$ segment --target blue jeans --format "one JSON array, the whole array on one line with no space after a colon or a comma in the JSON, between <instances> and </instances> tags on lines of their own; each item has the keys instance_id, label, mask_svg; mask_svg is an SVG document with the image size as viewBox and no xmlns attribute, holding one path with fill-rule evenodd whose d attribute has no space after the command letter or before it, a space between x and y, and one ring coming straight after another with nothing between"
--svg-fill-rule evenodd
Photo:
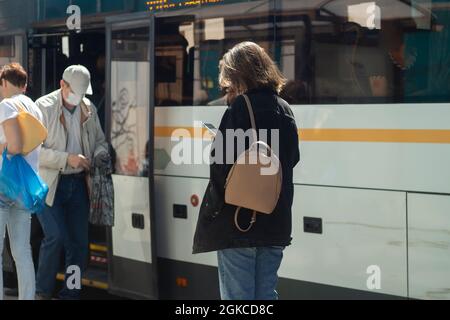
<instances>
[{"instance_id":1,"label":"blue jeans","mask_svg":"<svg viewBox=\"0 0 450 320\"><path fill-rule=\"evenodd\" d=\"M65 271L70 266L78 266L82 272L86 267L88 248L88 229L89 199L85 180L83 175L61 175L56 192L54 203L52 207L47 206L42 213L38 215L44 234L44 238L41 244L37 277L36 292L42 296L51 297L55 286L57 272L59 272L61 252L64 247L65 253ZM58 296L62 299L78 299L80 294L80 290L68 288L65 281L64 286ZM66 280L70 274L66 274Z\"/></svg>"},{"instance_id":2,"label":"blue jeans","mask_svg":"<svg viewBox=\"0 0 450 320\"><path fill-rule=\"evenodd\" d=\"M3 282L2 259L2 253L4 244L5 230L6 226L8 228L8 232L12 254L16 265L18 279L19 299L22 300L34 300L35 296L35 272L33 262L30 242L31 222L31 213L13 206L2 205L0 208L0 300L3 300Z\"/></svg>"},{"instance_id":3,"label":"blue jeans","mask_svg":"<svg viewBox=\"0 0 450 320\"><path fill-rule=\"evenodd\" d=\"M236 248L221 250L218 251L218 265L221 300L275 300L279 298L276 289L278 279L277 272L280 266L283 255L283 247L255 247L251 248Z\"/></svg>"}]
</instances>

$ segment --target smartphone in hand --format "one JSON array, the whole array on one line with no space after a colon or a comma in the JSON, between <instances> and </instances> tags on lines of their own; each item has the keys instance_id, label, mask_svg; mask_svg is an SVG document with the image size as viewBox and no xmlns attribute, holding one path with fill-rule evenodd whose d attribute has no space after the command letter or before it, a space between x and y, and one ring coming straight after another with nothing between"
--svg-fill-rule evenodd
<instances>
[{"instance_id":1,"label":"smartphone in hand","mask_svg":"<svg viewBox=\"0 0 450 320\"><path fill-rule=\"evenodd\" d=\"M202 122L203 127L205 127L210 133L211 134L214 136L217 134L217 128L213 125L210 123L208 123Z\"/></svg>"}]
</instances>

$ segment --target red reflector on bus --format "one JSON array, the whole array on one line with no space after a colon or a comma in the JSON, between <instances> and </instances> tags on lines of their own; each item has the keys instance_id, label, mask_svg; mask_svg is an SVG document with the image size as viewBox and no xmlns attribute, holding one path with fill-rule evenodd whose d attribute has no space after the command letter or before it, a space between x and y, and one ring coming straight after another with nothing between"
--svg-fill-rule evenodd
<instances>
[{"instance_id":1,"label":"red reflector on bus","mask_svg":"<svg viewBox=\"0 0 450 320\"><path fill-rule=\"evenodd\" d=\"M198 196L194 194L195 195L192 195L190 200L192 205L192 206L197 207L199 203L199 198Z\"/></svg>"},{"instance_id":2,"label":"red reflector on bus","mask_svg":"<svg viewBox=\"0 0 450 320\"><path fill-rule=\"evenodd\" d=\"M177 276L176 281L177 286L182 287L186 287L188 286L188 282L187 278L182 277L178 277Z\"/></svg>"}]
</instances>

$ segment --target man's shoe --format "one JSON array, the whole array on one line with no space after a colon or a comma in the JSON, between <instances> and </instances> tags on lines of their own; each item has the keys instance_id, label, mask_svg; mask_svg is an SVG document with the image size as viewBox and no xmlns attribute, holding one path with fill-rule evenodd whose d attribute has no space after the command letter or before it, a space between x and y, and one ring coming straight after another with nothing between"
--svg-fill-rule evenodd
<instances>
[{"instance_id":1,"label":"man's shoe","mask_svg":"<svg viewBox=\"0 0 450 320\"><path fill-rule=\"evenodd\" d=\"M51 300L52 298L53 297L40 293L36 293L35 298L35 300Z\"/></svg>"},{"instance_id":2,"label":"man's shoe","mask_svg":"<svg viewBox=\"0 0 450 320\"><path fill-rule=\"evenodd\" d=\"M18 288L5 288L4 290L4 294L5 296L18 297Z\"/></svg>"}]
</instances>

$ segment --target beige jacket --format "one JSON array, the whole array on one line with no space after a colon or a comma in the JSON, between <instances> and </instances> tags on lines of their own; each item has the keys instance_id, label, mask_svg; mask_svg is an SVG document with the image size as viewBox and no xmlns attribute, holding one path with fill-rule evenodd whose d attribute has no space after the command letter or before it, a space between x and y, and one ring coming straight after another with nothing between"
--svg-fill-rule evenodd
<instances>
[{"instance_id":1,"label":"beige jacket","mask_svg":"<svg viewBox=\"0 0 450 320\"><path fill-rule=\"evenodd\" d=\"M49 190L46 200L47 205L52 207L59 179L60 173L65 170L67 163L67 159L69 154L65 151L67 143L67 134L62 107L62 99L61 90L57 90L49 94L38 99L35 103L43 113L43 122L48 130L48 137L44 142L40 153L39 164L39 173L43 180L47 183ZM81 130L82 148L84 156L92 160L96 156L102 152L108 152L108 148L103 131L102 131L96 109L89 99L84 98L81 104Z\"/></svg>"}]
</instances>

